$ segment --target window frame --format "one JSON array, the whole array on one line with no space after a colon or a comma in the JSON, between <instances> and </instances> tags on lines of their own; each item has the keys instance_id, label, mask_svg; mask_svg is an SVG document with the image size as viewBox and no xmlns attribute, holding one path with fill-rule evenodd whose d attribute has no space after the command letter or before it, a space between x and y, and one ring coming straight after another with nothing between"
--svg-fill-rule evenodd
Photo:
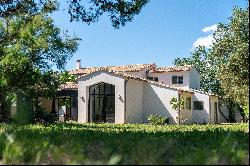
<instances>
[{"instance_id":1,"label":"window frame","mask_svg":"<svg viewBox=\"0 0 250 166\"><path fill-rule=\"evenodd\" d=\"M158 77L148 77L149 80L158 82Z\"/></svg>"},{"instance_id":2,"label":"window frame","mask_svg":"<svg viewBox=\"0 0 250 166\"><path fill-rule=\"evenodd\" d=\"M178 77L176 76L172 76L172 84L177 84L178 82Z\"/></svg>"},{"instance_id":3,"label":"window frame","mask_svg":"<svg viewBox=\"0 0 250 166\"><path fill-rule=\"evenodd\" d=\"M202 101L193 101L193 110L200 110L204 110L204 102ZM200 105L196 106L198 105L194 103L198 103L202 105ZM200 106L201 106L201 107L200 108ZM202 108L203 109L201 109L201 108Z\"/></svg>"},{"instance_id":4,"label":"window frame","mask_svg":"<svg viewBox=\"0 0 250 166\"><path fill-rule=\"evenodd\" d=\"M177 83L179 84L183 84L183 75L179 76L177 76ZM181 79L181 83L180 81Z\"/></svg>"},{"instance_id":5,"label":"window frame","mask_svg":"<svg viewBox=\"0 0 250 166\"><path fill-rule=\"evenodd\" d=\"M172 84L183 84L183 75L172 75Z\"/></svg>"}]
</instances>

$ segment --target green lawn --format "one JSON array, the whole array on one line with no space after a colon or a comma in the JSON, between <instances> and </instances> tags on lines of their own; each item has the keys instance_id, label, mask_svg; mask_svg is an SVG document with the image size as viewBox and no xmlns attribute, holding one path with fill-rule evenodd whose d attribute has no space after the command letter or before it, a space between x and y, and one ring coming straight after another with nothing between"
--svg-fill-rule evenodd
<instances>
[{"instance_id":1,"label":"green lawn","mask_svg":"<svg viewBox=\"0 0 250 166\"><path fill-rule=\"evenodd\" d=\"M226 125L185 125L180 126L176 125L163 126L141 125L136 125L128 124L124 125L102 124L84 124L63 123L51 125L29 125L25 126L9 125L0 124L0 164L198 164L248 164L249 158L249 129L248 124Z\"/></svg>"}]
</instances>

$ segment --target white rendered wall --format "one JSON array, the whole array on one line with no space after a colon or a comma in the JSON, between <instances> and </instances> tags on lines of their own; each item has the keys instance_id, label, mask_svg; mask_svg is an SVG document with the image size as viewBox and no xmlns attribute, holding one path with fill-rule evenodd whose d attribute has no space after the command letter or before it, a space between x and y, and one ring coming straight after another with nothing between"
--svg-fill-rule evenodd
<instances>
[{"instance_id":1,"label":"white rendered wall","mask_svg":"<svg viewBox=\"0 0 250 166\"><path fill-rule=\"evenodd\" d=\"M81 122L88 122L88 107L89 91L89 87L93 85L98 83L103 82L110 84L115 85L115 123L123 123L125 122L124 105L124 80L122 77L103 71L100 71L93 73L79 79L78 86L78 121Z\"/></svg>"},{"instance_id":2,"label":"white rendered wall","mask_svg":"<svg viewBox=\"0 0 250 166\"><path fill-rule=\"evenodd\" d=\"M200 93L194 93L192 97L192 109L193 107L194 108L193 101L203 101L203 110L195 110L193 109L192 112L192 119L193 123L197 123L200 124L205 123L209 123L210 109L209 111L210 106L209 101L210 101L209 99L209 95L204 94Z\"/></svg>"},{"instance_id":3,"label":"white rendered wall","mask_svg":"<svg viewBox=\"0 0 250 166\"><path fill-rule=\"evenodd\" d=\"M178 113L176 110L172 109L172 106L170 105L170 101L172 98L173 97L178 98L178 94L177 90L167 88L145 82L144 87L144 122L148 122L147 119L148 116L152 114L156 114L164 116L170 118L170 123L175 124L177 123L177 119Z\"/></svg>"},{"instance_id":4,"label":"white rendered wall","mask_svg":"<svg viewBox=\"0 0 250 166\"><path fill-rule=\"evenodd\" d=\"M188 71L185 71L181 72L171 72L155 73L148 73L149 77L158 77L158 82L163 83L167 85L171 85L177 87L181 87L187 89L189 88L189 73ZM172 76L182 76L183 74L183 84L172 84Z\"/></svg>"},{"instance_id":5,"label":"white rendered wall","mask_svg":"<svg viewBox=\"0 0 250 166\"><path fill-rule=\"evenodd\" d=\"M223 115L225 116L229 119L229 110L225 104L220 104L219 107L221 112L217 113L219 114L219 123L225 123L227 122L225 118L224 119ZM241 121L243 120L241 115L239 111L235 111L235 119L237 123L243 122ZM221 111L223 114L222 116Z\"/></svg>"},{"instance_id":6,"label":"white rendered wall","mask_svg":"<svg viewBox=\"0 0 250 166\"><path fill-rule=\"evenodd\" d=\"M143 117L143 97L144 81L140 81L133 79L129 79L126 84L126 113L125 111L126 117L126 122L129 123L142 123L144 118Z\"/></svg>"},{"instance_id":7,"label":"white rendered wall","mask_svg":"<svg viewBox=\"0 0 250 166\"><path fill-rule=\"evenodd\" d=\"M145 68L145 69L141 71L131 72L124 72L127 74L137 76L143 78L147 78L147 74L146 74L148 70L152 69L152 67L148 68Z\"/></svg>"},{"instance_id":8,"label":"white rendered wall","mask_svg":"<svg viewBox=\"0 0 250 166\"><path fill-rule=\"evenodd\" d=\"M237 123L241 123L243 120L243 119L239 111L235 111L235 119Z\"/></svg>"},{"instance_id":9,"label":"white rendered wall","mask_svg":"<svg viewBox=\"0 0 250 166\"><path fill-rule=\"evenodd\" d=\"M198 89L199 91L200 87L200 75L198 71L194 68L192 68L189 72L189 87L194 89Z\"/></svg>"},{"instance_id":10,"label":"white rendered wall","mask_svg":"<svg viewBox=\"0 0 250 166\"><path fill-rule=\"evenodd\" d=\"M194 68L188 71L176 72L171 72L153 73L148 73L149 77L158 77L158 82L165 83L163 84L171 85L176 87L180 87L188 89L188 88L199 89L200 89L200 75L198 71ZM183 74L183 84L172 84L172 76L182 76Z\"/></svg>"},{"instance_id":11,"label":"white rendered wall","mask_svg":"<svg viewBox=\"0 0 250 166\"><path fill-rule=\"evenodd\" d=\"M108 83L114 85L115 85L115 123L135 123L148 122L147 119L148 115L156 114L164 116L170 118L171 124L176 124L177 120L178 112L172 108L170 101L173 97L178 98L178 93L176 89L170 89L162 86L139 80L129 79L126 84L126 92L125 89L125 80L123 77L104 71L99 71L81 78L78 83L78 122L88 122L88 110L89 86L102 82ZM192 96L192 100L191 107L193 109L193 101L203 101L204 110L196 110L192 110L192 112L184 112L182 116L192 118L192 122L197 123L208 123L209 121L210 106L209 101L209 95L204 94L195 92ZM191 117L189 113L193 113ZM125 92L126 94L126 101L125 98Z\"/></svg>"}]
</instances>

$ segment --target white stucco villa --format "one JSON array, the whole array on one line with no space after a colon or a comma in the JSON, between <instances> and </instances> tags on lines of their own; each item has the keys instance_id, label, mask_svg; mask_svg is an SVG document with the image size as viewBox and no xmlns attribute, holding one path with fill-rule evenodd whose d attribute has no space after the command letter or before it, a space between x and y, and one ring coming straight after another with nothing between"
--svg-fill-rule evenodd
<instances>
[{"instance_id":1,"label":"white stucco villa","mask_svg":"<svg viewBox=\"0 0 250 166\"><path fill-rule=\"evenodd\" d=\"M200 88L200 76L198 71L193 66L182 66L158 67L154 64L140 64L120 66L96 67L82 68L78 59L76 69L68 72L78 78L76 83L69 83L63 86L59 92L57 97L52 101L43 99L42 104L47 108L52 106L52 111L58 112L59 109L65 108L65 115L71 119L81 122L98 122L121 123L147 123L148 116L152 114L156 114L164 116L170 119L170 123L174 124L211 123L218 123L226 121L224 118L227 113L222 113L218 105L219 96L201 91ZM173 109L170 102L173 97L178 101L184 100L184 105L177 110ZM70 101L70 105L63 107L60 101L66 99Z\"/></svg>"}]
</instances>

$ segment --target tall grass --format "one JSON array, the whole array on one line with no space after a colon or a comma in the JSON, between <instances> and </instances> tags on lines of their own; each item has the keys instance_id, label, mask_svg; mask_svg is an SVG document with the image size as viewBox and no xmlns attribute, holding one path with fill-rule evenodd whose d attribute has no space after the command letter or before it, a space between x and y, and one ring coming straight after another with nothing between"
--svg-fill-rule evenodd
<instances>
[{"instance_id":1,"label":"tall grass","mask_svg":"<svg viewBox=\"0 0 250 166\"><path fill-rule=\"evenodd\" d=\"M51 125L26 125L22 126L12 125L0 125L0 163L7 164L198 164L248 164L249 156L249 129L248 124L230 125L175 125L161 126L134 124L117 125L113 124L87 124L65 123L60 123Z\"/></svg>"}]
</instances>

